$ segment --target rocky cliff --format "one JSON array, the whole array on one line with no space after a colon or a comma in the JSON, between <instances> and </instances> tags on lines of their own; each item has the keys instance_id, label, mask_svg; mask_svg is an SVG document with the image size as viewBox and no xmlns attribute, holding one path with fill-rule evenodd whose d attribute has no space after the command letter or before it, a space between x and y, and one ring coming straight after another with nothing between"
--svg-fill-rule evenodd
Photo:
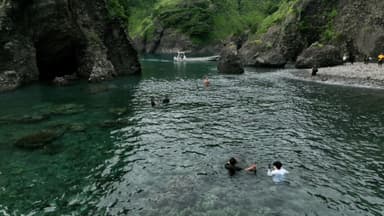
<instances>
[{"instance_id":1,"label":"rocky cliff","mask_svg":"<svg viewBox=\"0 0 384 216\"><path fill-rule=\"evenodd\" d=\"M137 54L120 21L109 16L105 1L100 0L0 0L0 90L12 89L35 80L52 80L56 77L67 75L73 75L93 81L108 79L118 75L139 73L141 69L138 61Z\"/></svg>"},{"instance_id":2,"label":"rocky cliff","mask_svg":"<svg viewBox=\"0 0 384 216\"><path fill-rule=\"evenodd\" d=\"M284 18L268 29L268 31L257 38L251 38L245 43L239 51L245 64L252 66L260 66L281 67L290 62L296 64L300 67L309 67L314 64L320 64L320 66L330 66L342 63L341 56L344 54L356 56L358 60L362 60L365 55L371 56L375 58L379 53L384 51L384 1L370 0L363 1L357 0L326 0L322 1L314 0L300 0L293 1ZM304 59L307 64L302 64ZM328 58L332 55L332 59ZM295 61L299 59L299 63Z\"/></svg>"},{"instance_id":3,"label":"rocky cliff","mask_svg":"<svg viewBox=\"0 0 384 216\"><path fill-rule=\"evenodd\" d=\"M235 43L238 48L238 52L243 64L249 66L284 67L287 63L295 64L299 67L308 67L314 64L321 66L328 66L341 64L342 55L353 55L359 62L365 55L376 57L379 52L384 52L384 1L374 0L265 0L243 0L239 1L207 0L186 0L163 1L152 0L158 3L151 9L151 4L146 4L143 10L131 10L134 18L130 20L137 20L131 26L136 39L136 43L142 52L173 52L179 49L186 49L195 52L205 49L205 52L218 53L220 48L217 44ZM158 2L168 2L164 6ZM147 16L141 16L147 12Z\"/></svg>"}]
</instances>

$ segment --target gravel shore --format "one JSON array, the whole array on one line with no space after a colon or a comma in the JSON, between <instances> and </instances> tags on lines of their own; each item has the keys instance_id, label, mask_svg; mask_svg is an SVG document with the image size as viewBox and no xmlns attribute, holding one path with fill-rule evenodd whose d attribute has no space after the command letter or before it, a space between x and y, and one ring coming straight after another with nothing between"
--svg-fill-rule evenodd
<instances>
[{"instance_id":1,"label":"gravel shore","mask_svg":"<svg viewBox=\"0 0 384 216\"><path fill-rule=\"evenodd\" d=\"M349 85L354 86L376 88L380 88L384 89L384 67L378 67L378 65L373 63L367 64L360 63L356 63L352 65L348 63L340 66L319 68L319 70L316 76L311 76L311 69L302 69L292 70L291 73L294 77L301 80L318 82L323 83L332 84Z\"/></svg>"}]
</instances>

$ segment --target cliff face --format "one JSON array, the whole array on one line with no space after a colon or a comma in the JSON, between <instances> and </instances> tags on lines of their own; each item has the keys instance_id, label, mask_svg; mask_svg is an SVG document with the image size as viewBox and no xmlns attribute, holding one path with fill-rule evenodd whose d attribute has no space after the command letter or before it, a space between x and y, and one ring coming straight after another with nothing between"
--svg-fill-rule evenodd
<instances>
[{"instance_id":1,"label":"cliff face","mask_svg":"<svg viewBox=\"0 0 384 216\"><path fill-rule=\"evenodd\" d=\"M135 39L135 43L141 52L159 53L170 52L181 49L204 53L219 53L222 42L233 36L238 37L244 34L242 32L255 32L259 23L262 19L275 11L281 2L287 0L174 0L170 1L158 0L140 0L128 5L129 25L131 36ZM122 4L125 0L118 0Z\"/></svg>"},{"instance_id":2,"label":"cliff face","mask_svg":"<svg viewBox=\"0 0 384 216\"><path fill-rule=\"evenodd\" d=\"M91 80L102 80L111 78L118 75L140 73L140 67L136 53L130 40L118 20L112 19L109 15L104 1L99 0L3 0L0 4L0 90L13 89L22 84L37 80L51 80L58 76L73 75Z\"/></svg>"},{"instance_id":3,"label":"cliff face","mask_svg":"<svg viewBox=\"0 0 384 216\"><path fill-rule=\"evenodd\" d=\"M353 55L357 57L357 60L362 60L363 56L368 55L375 58L379 53L384 51L384 21L383 17L384 1L368 0L364 1L354 0L327 0L323 1L313 0L298 0L292 7L289 14L279 23L273 26L264 34L258 39L252 39L247 41L240 50L240 54L245 64L252 66L262 66L281 67L290 62L295 63L298 56L309 48L313 49L313 44L320 44L318 52L311 50L312 56L307 56L307 58L312 58L310 65L323 62L323 66L327 66L326 62L321 61L329 55L321 47L328 45L332 46L332 56L340 57L340 59L333 61L328 65L333 65L341 59L342 54ZM340 53L335 56L335 49ZM316 55L321 59L316 59Z\"/></svg>"},{"instance_id":4,"label":"cliff face","mask_svg":"<svg viewBox=\"0 0 384 216\"><path fill-rule=\"evenodd\" d=\"M363 1L355 0L339 0L338 7L338 16L334 19L335 28L343 35L352 42L352 48L356 49L356 54L367 54L376 57L380 52L384 52L384 1L376 0L367 0Z\"/></svg>"}]
</instances>

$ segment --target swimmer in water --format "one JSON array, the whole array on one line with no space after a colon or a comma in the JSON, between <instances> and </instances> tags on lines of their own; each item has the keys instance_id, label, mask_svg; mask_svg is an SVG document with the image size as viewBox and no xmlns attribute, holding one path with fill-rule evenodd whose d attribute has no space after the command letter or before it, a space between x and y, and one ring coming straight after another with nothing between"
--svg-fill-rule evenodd
<instances>
[{"instance_id":1,"label":"swimmer in water","mask_svg":"<svg viewBox=\"0 0 384 216\"><path fill-rule=\"evenodd\" d=\"M156 106L155 100L153 96L151 98L151 105L152 107Z\"/></svg>"},{"instance_id":2,"label":"swimmer in water","mask_svg":"<svg viewBox=\"0 0 384 216\"><path fill-rule=\"evenodd\" d=\"M282 167L283 166L281 162L280 161L276 161L271 165L273 165L273 169L271 171L270 164L267 173L268 176L272 176L272 178L273 182L278 183L284 182L285 178L285 175L289 173L289 172Z\"/></svg>"},{"instance_id":3,"label":"swimmer in water","mask_svg":"<svg viewBox=\"0 0 384 216\"><path fill-rule=\"evenodd\" d=\"M229 175L232 176L234 175L236 171L238 171L242 170L241 168L236 166L237 162L237 160L236 159L232 157L225 165L225 167L228 171Z\"/></svg>"},{"instance_id":4,"label":"swimmer in water","mask_svg":"<svg viewBox=\"0 0 384 216\"><path fill-rule=\"evenodd\" d=\"M225 165L225 167L228 171L229 175L232 176L237 172L235 171L240 171L244 169L241 168L236 166L237 162L237 160L236 159L232 157ZM244 170L250 172L255 172L256 174L257 166L256 168L256 163L253 164L246 168Z\"/></svg>"},{"instance_id":5,"label":"swimmer in water","mask_svg":"<svg viewBox=\"0 0 384 216\"><path fill-rule=\"evenodd\" d=\"M164 103L162 104L169 104L170 103L170 99L169 99L168 95L166 95L162 102Z\"/></svg>"},{"instance_id":6,"label":"swimmer in water","mask_svg":"<svg viewBox=\"0 0 384 216\"><path fill-rule=\"evenodd\" d=\"M209 81L207 76L205 76L203 82L204 86L208 87L210 85L210 81Z\"/></svg>"}]
</instances>

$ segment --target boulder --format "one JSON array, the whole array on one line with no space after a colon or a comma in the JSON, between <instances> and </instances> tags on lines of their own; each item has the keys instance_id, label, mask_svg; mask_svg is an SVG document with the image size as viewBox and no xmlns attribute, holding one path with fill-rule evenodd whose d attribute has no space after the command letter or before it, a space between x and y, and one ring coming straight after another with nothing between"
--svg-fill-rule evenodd
<instances>
[{"instance_id":1,"label":"boulder","mask_svg":"<svg viewBox=\"0 0 384 216\"><path fill-rule=\"evenodd\" d=\"M323 45L316 43L307 48L298 56L295 67L300 68L312 68L315 64L319 67L324 67L340 65L344 62L343 61L342 56L340 50L334 46L330 45Z\"/></svg>"},{"instance_id":2,"label":"boulder","mask_svg":"<svg viewBox=\"0 0 384 216\"><path fill-rule=\"evenodd\" d=\"M244 73L244 69L240 58L237 51L236 46L236 45L232 43L227 45L225 45L220 54L220 58L217 66L220 73L231 74L240 74Z\"/></svg>"},{"instance_id":3,"label":"boulder","mask_svg":"<svg viewBox=\"0 0 384 216\"><path fill-rule=\"evenodd\" d=\"M58 86L64 86L69 84L69 82L66 78L62 77L55 77L53 81L54 84Z\"/></svg>"},{"instance_id":4,"label":"boulder","mask_svg":"<svg viewBox=\"0 0 384 216\"><path fill-rule=\"evenodd\" d=\"M280 68L285 66L287 62L287 61L280 50L274 49L268 49L262 48L259 46L255 46L249 44L249 43L244 45L244 46L241 50L241 58L245 65L249 66L258 67L267 67Z\"/></svg>"},{"instance_id":5,"label":"boulder","mask_svg":"<svg viewBox=\"0 0 384 216\"><path fill-rule=\"evenodd\" d=\"M281 52L275 49L271 49L266 52L260 53L256 53L253 58L254 58L255 62L253 64L254 66L263 67L269 67L280 68L285 66L287 62L287 60L286 60Z\"/></svg>"},{"instance_id":6,"label":"boulder","mask_svg":"<svg viewBox=\"0 0 384 216\"><path fill-rule=\"evenodd\" d=\"M0 71L0 92L3 91L12 90L20 86L21 84L21 80L22 80L18 73L16 71L10 70L12 71L4 71L1 73Z\"/></svg>"}]
</instances>

